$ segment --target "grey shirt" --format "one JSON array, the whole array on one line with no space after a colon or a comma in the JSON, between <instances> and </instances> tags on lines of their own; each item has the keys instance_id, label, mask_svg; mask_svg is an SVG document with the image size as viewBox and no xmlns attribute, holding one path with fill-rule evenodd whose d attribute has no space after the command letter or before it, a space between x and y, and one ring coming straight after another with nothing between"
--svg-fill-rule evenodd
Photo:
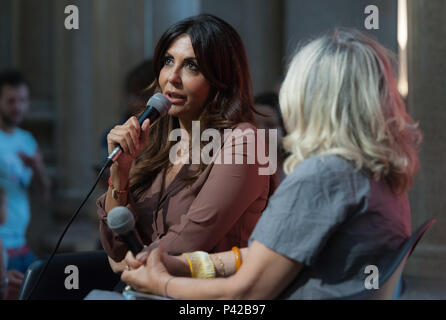
<instances>
[{"instance_id":1,"label":"grey shirt","mask_svg":"<svg viewBox=\"0 0 446 320\"><path fill-rule=\"evenodd\" d=\"M411 233L409 204L407 194L399 196L394 194L386 184L369 179L363 171L357 171L351 163L338 156L316 156L305 160L285 179L270 199L269 203L252 234L249 240L249 245L255 240L279 253L303 264L303 268L297 276L278 298L283 299L329 299L347 296L363 290L365 278L369 275L364 272L367 265L376 265L379 271L387 262L388 256L401 246Z\"/></svg>"}]
</instances>

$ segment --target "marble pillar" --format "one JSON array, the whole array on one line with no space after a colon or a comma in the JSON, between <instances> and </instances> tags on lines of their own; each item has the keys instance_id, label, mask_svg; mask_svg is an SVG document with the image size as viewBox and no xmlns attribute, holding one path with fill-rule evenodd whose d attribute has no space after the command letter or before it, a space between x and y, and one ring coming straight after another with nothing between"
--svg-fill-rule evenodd
<instances>
[{"instance_id":1,"label":"marble pillar","mask_svg":"<svg viewBox=\"0 0 446 320\"><path fill-rule=\"evenodd\" d=\"M444 194L446 187L446 98L445 94L446 84L446 27L444 23L444 18L446 14L446 2L442 0L408 0L408 71L409 83L408 108L413 118L417 121L424 136L420 154L421 168L415 180L414 188L410 193L412 213L412 228L414 229L421 225L425 220L434 218L438 221L427 232L408 261L405 270L405 274L426 278L446 279L446 274L443 269L446 265L446 198Z\"/></svg>"},{"instance_id":2,"label":"marble pillar","mask_svg":"<svg viewBox=\"0 0 446 320\"><path fill-rule=\"evenodd\" d=\"M101 152L100 141L106 130L118 123L122 122L122 118L126 111L124 92L124 83L126 75L131 69L142 62L144 58L144 0L131 1L111 0L95 0L92 9L93 20L91 30L92 42L93 76L92 80L94 89L92 115L94 119L93 131L94 143L92 158L96 165L101 165L104 156Z\"/></svg>"},{"instance_id":3,"label":"marble pillar","mask_svg":"<svg viewBox=\"0 0 446 320\"><path fill-rule=\"evenodd\" d=\"M246 48L252 81L254 94L274 90L280 82L282 77L283 65L283 1L279 1L259 0L255 1L245 0L229 0L225 1L211 0L207 0L202 2L202 12L214 14L231 24L239 33Z\"/></svg>"},{"instance_id":4,"label":"marble pillar","mask_svg":"<svg viewBox=\"0 0 446 320\"><path fill-rule=\"evenodd\" d=\"M56 127L57 175L56 183L57 187L57 207L54 214L65 220L74 213L75 208L79 206L93 182L94 175L92 155L95 144L92 138L93 127L94 101L94 59L92 30L93 18L93 1L85 0L62 0L54 2L54 86L56 113ZM64 24L66 16L64 10L66 5L76 5L79 9L80 30L66 30ZM87 203L85 211L92 207L91 203Z\"/></svg>"},{"instance_id":5,"label":"marble pillar","mask_svg":"<svg viewBox=\"0 0 446 320\"><path fill-rule=\"evenodd\" d=\"M297 46L302 42L338 27L349 27L370 33L377 38L379 42L396 53L398 48L397 45L397 0L339 0L335 1L317 0L308 1L302 0L285 0L285 24L284 37L285 53L289 57L293 54ZM363 12L368 5L374 5L378 7L379 11L379 29L375 30L366 30L364 26L364 21L367 15Z\"/></svg>"},{"instance_id":6,"label":"marble pillar","mask_svg":"<svg viewBox=\"0 0 446 320\"><path fill-rule=\"evenodd\" d=\"M4 0L0 2L0 70L7 68L12 66L13 57L12 56L12 31L13 23L12 14L13 8L12 0Z\"/></svg>"}]
</instances>

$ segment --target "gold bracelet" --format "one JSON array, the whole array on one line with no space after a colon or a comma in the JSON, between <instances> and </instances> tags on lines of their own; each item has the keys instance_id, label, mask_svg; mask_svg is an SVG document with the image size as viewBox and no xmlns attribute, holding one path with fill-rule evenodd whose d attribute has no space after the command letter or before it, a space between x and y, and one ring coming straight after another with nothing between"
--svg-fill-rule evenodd
<instances>
[{"instance_id":1,"label":"gold bracelet","mask_svg":"<svg viewBox=\"0 0 446 320\"><path fill-rule=\"evenodd\" d=\"M219 255L215 255L215 257L219 263L220 267L221 265L222 275L224 277L226 277L225 273L225 269L223 261L222 261L220 256Z\"/></svg>"},{"instance_id":2,"label":"gold bracelet","mask_svg":"<svg viewBox=\"0 0 446 320\"><path fill-rule=\"evenodd\" d=\"M216 274L215 267L208 253L201 251L194 251L196 252L184 253L183 252L183 256L185 256L189 264L191 272L191 278L199 278L204 279L215 278Z\"/></svg>"},{"instance_id":3,"label":"gold bracelet","mask_svg":"<svg viewBox=\"0 0 446 320\"><path fill-rule=\"evenodd\" d=\"M184 255L189 265L191 276L193 279L194 277L194 272L192 262L190 258L185 254L183 252L183 257Z\"/></svg>"}]
</instances>

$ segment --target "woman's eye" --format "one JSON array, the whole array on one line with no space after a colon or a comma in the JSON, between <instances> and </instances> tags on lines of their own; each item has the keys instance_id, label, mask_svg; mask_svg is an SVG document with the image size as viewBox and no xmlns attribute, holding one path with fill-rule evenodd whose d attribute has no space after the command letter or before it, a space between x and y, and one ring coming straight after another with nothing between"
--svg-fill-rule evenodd
<instances>
[{"instance_id":1,"label":"woman's eye","mask_svg":"<svg viewBox=\"0 0 446 320\"><path fill-rule=\"evenodd\" d=\"M164 65L171 65L173 62L173 58L171 57L165 57L164 60Z\"/></svg>"},{"instance_id":2,"label":"woman's eye","mask_svg":"<svg viewBox=\"0 0 446 320\"><path fill-rule=\"evenodd\" d=\"M197 65L195 63L191 62L187 62L185 65L187 68L193 71L198 71L199 69Z\"/></svg>"}]
</instances>

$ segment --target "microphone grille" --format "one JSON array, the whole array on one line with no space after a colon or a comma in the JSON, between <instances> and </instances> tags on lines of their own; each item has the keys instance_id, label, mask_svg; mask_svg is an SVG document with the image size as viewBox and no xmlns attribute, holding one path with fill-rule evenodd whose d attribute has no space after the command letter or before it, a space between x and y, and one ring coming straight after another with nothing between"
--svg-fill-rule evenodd
<instances>
[{"instance_id":1,"label":"microphone grille","mask_svg":"<svg viewBox=\"0 0 446 320\"><path fill-rule=\"evenodd\" d=\"M161 93L156 93L149 99L147 103L147 107L150 106L154 108L159 112L161 117L165 116L168 112L171 107L171 101Z\"/></svg>"},{"instance_id":2,"label":"microphone grille","mask_svg":"<svg viewBox=\"0 0 446 320\"><path fill-rule=\"evenodd\" d=\"M107 223L110 229L119 235L123 235L129 232L134 229L135 223L133 215L131 211L127 207L119 206L114 208L108 213L107 218Z\"/></svg>"}]
</instances>

